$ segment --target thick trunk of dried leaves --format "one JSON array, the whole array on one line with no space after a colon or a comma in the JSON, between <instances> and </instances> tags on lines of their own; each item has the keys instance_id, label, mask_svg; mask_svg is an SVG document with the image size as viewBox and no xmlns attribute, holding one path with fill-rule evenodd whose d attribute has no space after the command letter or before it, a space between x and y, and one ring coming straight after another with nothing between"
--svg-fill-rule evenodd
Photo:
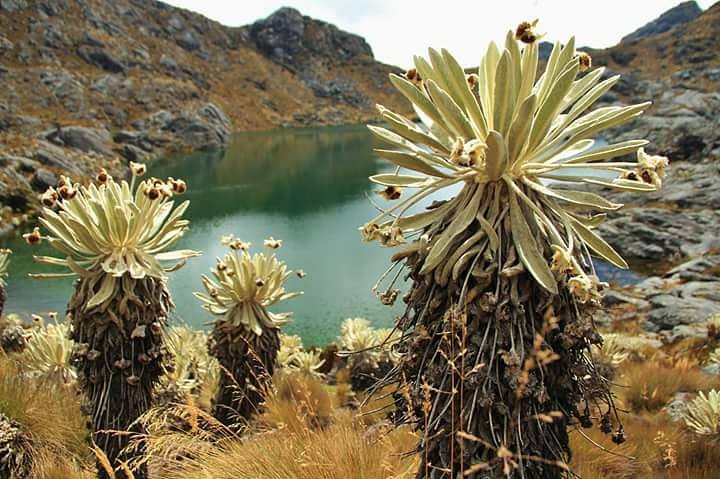
<instances>
[{"instance_id":1,"label":"thick trunk of dried leaves","mask_svg":"<svg viewBox=\"0 0 720 479\"><path fill-rule=\"evenodd\" d=\"M0 284L0 317L2 317L4 310L5 303L7 298L6 294L5 287Z\"/></svg>"},{"instance_id":2,"label":"thick trunk of dried leaves","mask_svg":"<svg viewBox=\"0 0 720 479\"><path fill-rule=\"evenodd\" d=\"M257 335L242 326L238 327L231 326L218 320L209 338L209 353L217 358L222 368L221 379L214 407L214 416L222 423L233 428L245 425L252 416L258 413L275 370L276 358L280 346L279 329L263 327L261 335Z\"/></svg>"},{"instance_id":3,"label":"thick trunk of dried leaves","mask_svg":"<svg viewBox=\"0 0 720 479\"><path fill-rule=\"evenodd\" d=\"M588 358L589 345L600 341L588 307L575 301L562 280L559 285L560 295L552 295L542 288L523 267L513 244L508 209L501 206L488 211L488 219L499 236L498 248L490 254L490 243L479 241L477 251L447 284L439 284L435 274L419 275L424 259L416 252L406 258L414 284L405 299L408 308L397 324L404 335L397 348L403 355L400 364L384 382L395 381L402 386L404 412L399 419L414 424L422 434L419 449L422 461L417 478L559 478L565 473L560 465L569 461L568 424L578 418L585 426L590 420L588 411L597 407L608 416L614 412L606 380L599 375ZM455 253L481 229L474 224L449 250ZM508 205L506 197L495 205ZM538 237L537 225L530 223Z\"/></svg>"},{"instance_id":4,"label":"thick trunk of dried leaves","mask_svg":"<svg viewBox=\"0 0 720 479\"><path fill-rule=\"evenodd\" d=\"M80 279L76 285L76 290L68 306L72 327L71 337L78 345L73 357L78 373L79 382L88 401L94 441L106 455L112 465L116 467L119 461L128 461L130 453L123 451L130 439L129 435L114 433L120 431L142 432L135 421L150 408L153 390L162 372L162 362L165 356L163 330L173 304L164 281L149 278L133 280L126 276L118 284L116 293L107 308L96 308L86 311L84 306L93 294L94 285L88 280ZM147 472L144 468L134 471L135 479L147 478ZM109 475L99 466L97 476L104 479ZM132 456L141 455L144 451L135 449ZM117 472L118 479L126 476L121 472Z\"/></svg>"},{"instance_id":5,"label":"thick trunk of dried leaves","mask_svg":"<svg viewBox=\"0 0 720 479\"><path fill-rule=\"evenodd\" d=\"M23 430L20 424L4 415L0 413L0 478L9 479L21 479L31 477L32 463L32 454L33 450L31 440Z\"/></svg>"}]
</instances>

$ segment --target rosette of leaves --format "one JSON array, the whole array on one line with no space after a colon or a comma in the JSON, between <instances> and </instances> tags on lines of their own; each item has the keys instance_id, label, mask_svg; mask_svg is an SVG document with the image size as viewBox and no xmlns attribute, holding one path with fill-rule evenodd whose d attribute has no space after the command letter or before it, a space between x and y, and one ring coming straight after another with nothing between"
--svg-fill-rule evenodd
<instances>
[{"instance_id":1,"label":"rosette of leaves","mask_svg":"<svg viewBox=\"0 0 720 479\"><path fill-rule=\"evenodd\" d=\"M241 425L260 410L261 403L274 373L280 344L280 328L288 319L291 313L273 313L267 308L303 293L297 292L286 292L284 285L293 272L272 252L281 246L281 242L273 239L266 240L264 252L252 254L248 251L251 245L232 236L225 236L222 242L231 250L217 261L209 276L203 275L204 293L194 293L206 309L216 317L209 341L209 352L218 359L223 371L215 404L214 416L224 424L233 427Z\"/></svg>"},{"instance_id":2,"label":"rosette of leaves","mask_svg":"<svg viewBox=\"0 0 720 479\"><path fill-rule=\"evenodd\" d=\"M287 369L289 372L298 373L307 376L321 379L325 376L318 370L324 365L325 361L321 357L321 353L317 351L306 351L297 351L294 356Z\"/></svg>"},{"instance_id":3,"label":"rosette of leaves","mask_svg":"<svg viewBox=\"0 0 720 479\"><path fill-rule=\"evenodd\" d=\"M216 359L207 352L207 335L201 331L195 330L187 326L172 326L166 333L166 347L172 358L172 362L166 365L164 374L161 378L155 395L161 398L161 402L185 402L187 395L198 395L203 388L207 388L215 396L220 373L219 365Z\"/></svg>"},{"instance_id":4,"label":"rosette of leaves","mask_svg":"<svg viewBox=\"0 0 720 479\"><path fill-rule=\"evenodd\" d=\"M280 333L280 347L277 354L277 363L280 368L287 369L293 365L295 361L297 353L304 351L304 346L300 336L294 335L287 335Z\"/></svg>"},{"instance_id":5,"label":"rosette of leaves","mask_svg":"<svg viewBox=\"0 0 720 479\"><path fill-rule=\"evenodd\" d=\"M338 338L338 345L340 349L340 355L346 357L347 365L350 371L351 383L353 390L358 391L366 390L389 372L397 360L397 356L392 349L392 344L398 337L391 329L376 329L370 326L369 321L363 318L348 318L341 324L341 334Z\"/></svg>"},{"instance_id":6,"label":"rosette of leaves","mask_svg":"<svg viewBox=\"0 0 720 479\"><path fill-rule=\"evenodd\" d=\"M31 374L44 381L54 384L67 384L74 383L76 379L76 372L71 363L74 346L73 342L70 338L70 328L68 322L58 322L60 323L35 324L26 336L27 344L19 359L23 367L28 369Z\"/></svg>"},{"instance_id":7,"label":"rosette of leaves","mask_svg":"<svg viewBox=\"0 0 720 479\"><path fill-rule=\"evenodd\" d=\"M9 257L12 252L8 249L0 249L0 316L2 316L4 310L4 306L6 301L6 293L5 289L7 285L6 283L6 279L8 275Z\"/></svg>"},{"instance_id":8,"label":"rosette of leaves","mask_svg":"<svg viewBox=\"0 0 720 479\"><path fill-rule=\"evenodd\" d=\"M74 183L68 178L62 176L57 189L49 189L42 197L44 207L39 221L46 234L38 228L24 236L31 245L45 241L59 253L57 257L35 256L38 263L67 268L69 273L36 274L34 278L76 277L74 293L66 307L71 328L70 338L76 343L73 359L79 382L89 403L94 442L103 450L113 467L126 458L121 453L128 441L128 435L112 432L128 430L150 406L153 390L161 375L164 352L164 326L174 305L166 286L166 274L183 266L185 260L200 253L189 250L168 251L187 231L189 222L182 217L189 204L187 200L176 207L173 196L186 190L184 181L170 179L164 181L153 178L138 182L134 168L132 182L116 181L103 170L97 175L96 182L87 186ZM146 470L137 470L135 477L146 477ZM100 477L107 477L102 466L98 473Z\"/></svg>"},{"instance_id":9,"label":"rosette of leaves","mask_svg":"<svg viewBox=\"0 0 720 479\"><path fill-rule=\"evenodd\" d=\"M686 404L686 410L680 415L687 427L697 434L709 437L716 440L720 437L720 392L714 389L706 393L700 391L697 396Z\"/></svg>"},{"instance_id":10,"label":"rosette of leaves","mask_svg":"<svg viewBox=\"0 0 720 479\"><path fill-rule=\"evenodd\" d=\"M588 71L590 56L575 50L575 40L555 44L543 72L538 74L538 48L533 24L525 23L499 47L491 42L477 70L468 74L448 51L429 50L429 59L415 57L415 67L404 76L391 74L391 83L411 102L422 124L379 106L385 126L368 126L383 146L376 154L393 164L396 170L370 177L392 203L360 229L365 239L401 247L392 260L408 267L413 284L405 299L408 308L396 325L403 333L398 349L402 356L393 378L397 384L407 381L411 411L405 419L422 431L420 473L436 479L483 472L484 477L556 478L562 474L570 454L567 430L570 424L592 425L591 412L601 415L602 430L613 431L616 442L625 440L606 380L595 370L589 347L601 341L591 317L603 287L594 270L591 254L624 269L627 262L594 230L609 213L623 206L589 190L594 186L640 193L659 188L668 159L646 154L642 138L597 146L592 138L604 130L624 124L639 116L649 104L589 108L618 81L618 75L602 80L603 68Z\"/></svg>"}]
</instances>

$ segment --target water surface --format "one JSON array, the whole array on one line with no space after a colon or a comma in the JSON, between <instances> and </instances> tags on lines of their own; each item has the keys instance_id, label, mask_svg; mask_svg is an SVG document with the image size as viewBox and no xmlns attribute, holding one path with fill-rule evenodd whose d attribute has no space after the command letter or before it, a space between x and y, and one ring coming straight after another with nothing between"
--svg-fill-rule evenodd
<instances>
[{"instance_id":1,"label":"water surface","mask_svg":"<svg viewBox=\"0 0 720 479\"><path fill-rule=\"evenodd\" d=\"M389 326L401 309L401 301L394 307L383 306L371 291L372 286L388 265L392 250L361 241L357 227L377 214L371 201L383 203L366 177L389 169L387 163L373 156L371 137L363 126L306 129L289 129L235 134L231 145L225 151L203 152L171 156L153 163L149 171L153 176L183 178L189 184L189 192L184 196L192 202L186 216L191 220L191 229L176 247L202 250L204 256L191 259L185 268L171 275L169 285L176 304L173 321L183 321L201 328L212 319L191 293L201 289L200 278L226 250L219 242L220 236L232 233L261 249L263 239L271 236L285 240L278 253L292 269L303 269L308 275L302 280L294 276L288 281L287 289L304 291L305 295L274 306L275 312L294 311L293 318L285 331L301 335L307 344L324 344L338 336L341 321L349 317L366 317L378 326ZM52 254L48 248L31 249L17 237L5 240L5 246L16 250L12 258L8 311L24 314L63 310L72 290L72 280L30 280L25 274L47 268L32 263L31 254ZM618 271L600 264L600 274L606 279L614 277ZM619 281L633 282L634 276L623 273Z\"/></svg>"}]
</instances>

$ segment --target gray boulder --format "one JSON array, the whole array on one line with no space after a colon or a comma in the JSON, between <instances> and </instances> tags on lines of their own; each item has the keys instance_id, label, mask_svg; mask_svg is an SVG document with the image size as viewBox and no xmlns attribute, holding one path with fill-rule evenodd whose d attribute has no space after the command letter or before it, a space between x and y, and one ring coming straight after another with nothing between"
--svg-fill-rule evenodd
<instances>
[{"instance_id":1,"label":"gray boulder","mask_svg":"<svg viewBox=\"0 0 720 479\"><path fill-rule=\"evenodd\" d=\"M47 137L52 141L59 142L64 146L78 149L87 152L94 152L103 155L108 156L112 155L112 145L113 141L109 132L104 129L91 128L75 126L70 126L51 132Z\"/></svg>"},{"instance_id":2,"label":"gray boulder","mask_svg":"<svg viewBox=\"0 0 720 479\"><path fill-rule=\"evenodd\" d=\"M99 67L110 72L117 73L122 73L126 71L127 67L124 62L104 48L100 48L85 45L78 47L77 52L82 59L88 63Z\"/></svg>"},{"instance_id":3,"label":"gray boulder","mask_svg":"<svg viewBox=\"0 0 720 479\"><path fill-rule=\"evenodd\" d=\"M212 103L206 103L191 111L183 113L173 118L161 128L171 133L181 142L194 149L209 149L222 147L229 141L232 124L222 110Z\"/></svg>"},{"instance_id":4,"label":"gray boulder","mask_svg":"<svg viewBox=\"0 0 720 479\"><path fill-rule=\"evenodd\" d=\"M38 168L33 175L31 181L31 185L34 190L38 191L43 192L49 188L57 185L57 176L53 172L48 170L44 168Z\"/></svg>"}]
</instances>

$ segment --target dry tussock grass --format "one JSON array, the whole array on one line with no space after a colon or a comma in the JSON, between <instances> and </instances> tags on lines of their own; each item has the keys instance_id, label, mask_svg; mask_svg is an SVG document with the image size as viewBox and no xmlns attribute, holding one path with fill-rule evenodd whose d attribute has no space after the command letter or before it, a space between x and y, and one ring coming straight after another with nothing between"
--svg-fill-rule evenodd
<instances>
[{"instance_id":1,"label":"dry tussock grass","mask_svg":"<svg viewBox=\"0 0 720 479\"><path fill-rule=\"evenodd\" d=\"M175 415L152 413L148 419L149 435L144 439L148 448L150 469L154 479L313 479L317 478L336 479L361 478L376 479L410 479L414 477L417 464L413 455L407 453L414 450L417 438L407 429L393 430L388 424L363 419L358 411L338 407L336 394L314 378L297 375L283 375L276 378L276 382L265 403L265 411L261 418L240 436L218 423L206 413L191 404L178 407Z\"/></svg>"},{"instance_id":2,"label":"dry tussock grass","mask_svg":"<svg viewBox=\"0 0 720 479\"><path fill-rule=\"evenodd\" d=\"M85 468L92 465L92 455L86 444L87 432L85 425L85 419L81 412L77 392L73 387L38 380L27 376L13 359L0 353L0 412L20 423L30 437L33 444L33 477L39 479L52 479L59 478L70 479L81 478Z\"/></svg>"},{"instance_id":3,"label":"dry tussock grass","mask_svg":"<svg viewBox=\"0 0 720 479\"><path fill-rule=\"evenodd\" d=\"M614 445L609 437L596 429L571 432L571 447L574 453L572 464L573 471L585 479L690 479L717 478L720 470L720 450L712 442L691 433L680 424L673 421L663 412L653 415L626 415L623 419L627 440L623 445ZM583 436L583 433L600 446L599 447Z\"/></svg>"},{"instance_id":4,"label":"dry tussock grass","mask_svg":"<svg viewBox=\"0 0 720 479\"><path fill-rule=\"evenodd\" d=\"M720 388L720 378L716 376L711 376L703 372L694 361L681 360L671 361L659 361L655 360L641 363L626 363L618 368L616 380L617 385L616 392L625 407L636 413L644 411L658 411L662 408L679 392L687 392L692 393Z\"/></svg>"}]
</instances>

